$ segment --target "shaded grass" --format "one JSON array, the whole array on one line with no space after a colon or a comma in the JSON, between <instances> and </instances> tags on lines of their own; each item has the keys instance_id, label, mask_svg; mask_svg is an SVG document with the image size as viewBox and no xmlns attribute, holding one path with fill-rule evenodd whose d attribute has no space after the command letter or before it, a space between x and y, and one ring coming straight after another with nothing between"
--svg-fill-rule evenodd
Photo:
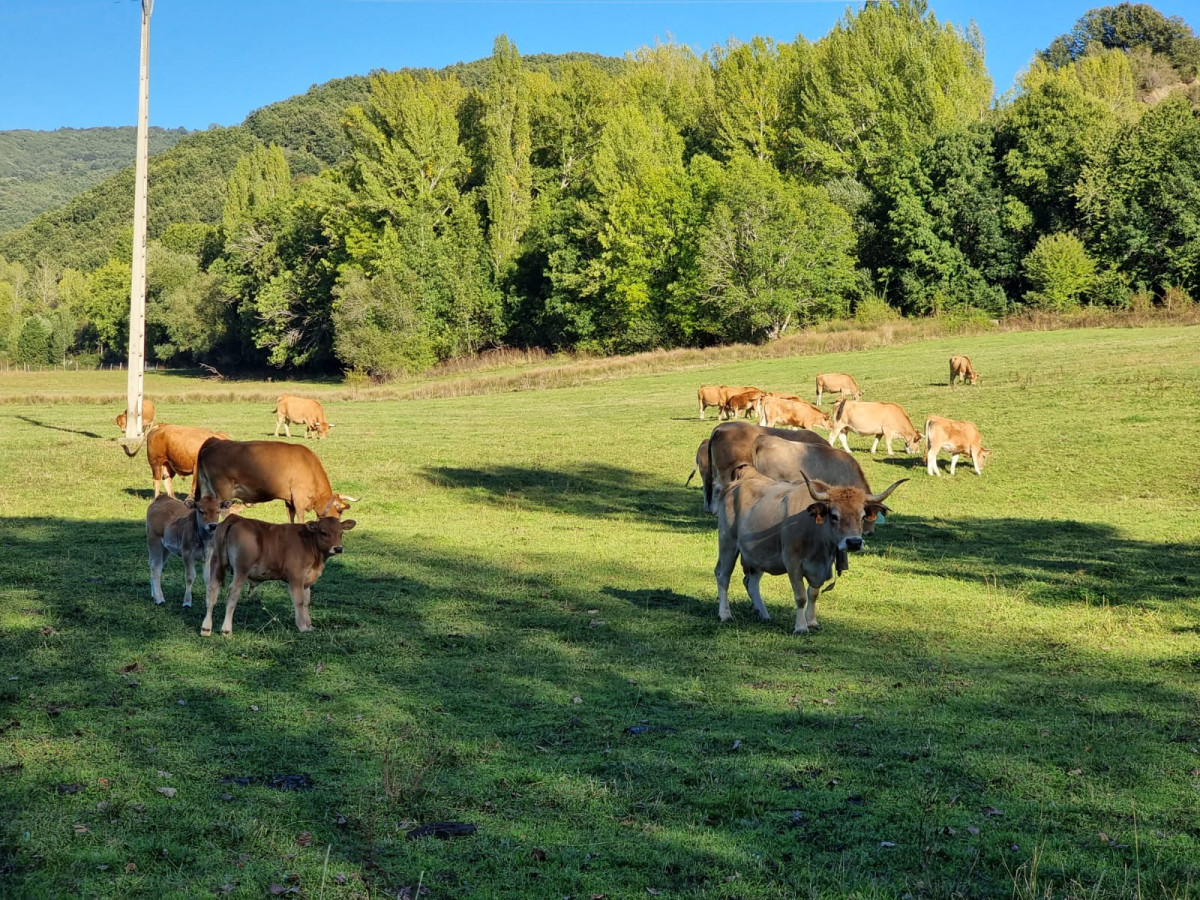
<instances>
[{"instance_id":1,"label":"shaded grass","mask_svg":"<svg viewBox=\"0 0 1200 900\"><path fill-rule=\"evenodd\" d=\"M0 552L0 892L19 896L213 894L260 896L292 875L306 896L382 895L423 884L433 897L562 896L798 897L1194 896L1197 826L1200 470L1191 451L1200 380L1194 328L962 336L816 359L757 359L710 370L643 374L613 384L449 400L337 404L338 430L317 448L337 489L365 498L352 513L360 524L314 590L314 633L295 632L285 589L268 584L240 604L232 640L198 638L201 609L181 612L179 561L168 564L165 608L151 606L142 527L149 467L119 453L106 409L81 403L3 409ZM731 625L716 622L714 521L700 512L699 490L683 488L697 443L712 426L693 417L698 379L807 391L817 368L853 372L872 398L901 401L917 421L929 412L975 420L998 454L983 474L927 479L915 458L873 459L851 438L872 485L912 475L893 498L896 511L822 606L822 632L793 639L785 579L763 582L773 623L758 623L738 596ZM219 401L183 411L249 439L274 428L269 409ZM947 389L946 358L967 351L986 380L979 388ZM468 838L405 840L413 825L450 819L479 825ZM305 773L312 791L283 792L221 778ZM277 504L253 513L283 520Z\"/></svg>"}]
</instances>

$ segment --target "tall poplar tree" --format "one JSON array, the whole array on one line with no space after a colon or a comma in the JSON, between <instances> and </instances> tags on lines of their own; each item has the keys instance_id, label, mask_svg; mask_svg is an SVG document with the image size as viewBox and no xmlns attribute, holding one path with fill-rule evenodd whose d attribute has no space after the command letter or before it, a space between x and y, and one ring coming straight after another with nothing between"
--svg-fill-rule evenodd
<instances>
[{"instance_id":1,"label":"tall poplar tree","mask_svg":"<svg viewBox=\"0 0 1200 900\"><path fill-rule=\"evenodd\" d=\"M501 34L495 41L491 64L490 80L485 93L485 172L483 192L488 212L488 242L492 265L497 279L502 278L510 268L521 236L529 223L532 198L531 145L529 98L519 51L505 36Z\"/></svg>"}]
</instances>

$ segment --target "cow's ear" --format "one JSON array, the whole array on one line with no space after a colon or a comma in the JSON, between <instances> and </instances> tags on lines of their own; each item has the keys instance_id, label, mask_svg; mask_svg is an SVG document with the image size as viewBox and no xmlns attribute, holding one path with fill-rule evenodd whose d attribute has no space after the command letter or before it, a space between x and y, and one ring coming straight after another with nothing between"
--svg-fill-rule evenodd
<instances>
[{"instance_id":1,"label":"cow's ear","mask_svg":"<svg viewBox=\"0 0 1200 900\"><path fill-rule=\"evenodd\" d=\"M342 520L342 530L345 531L353 530L356 525L356 520Z\"/></svg>"},{"instance_id":2,"label":"cow's ear","mask_svg":"<svg viewBox=\"0 0 1200 900\"><path fill-rule=\"evenodd\" d=\"M819 524L823 522L829 513L829 508L827 504L823 502L816 502L807 507L808 513L813 516L814 520Z\"/></svg>"},{"instance_id":3,"label":"cow's ear","mask_svg":"<svg viewBox=\"0 0 1200 900\"><path fill-rule=\"evenodd\" d=\"M226 510L230 508L234 504L235 500L231 498L221 502L220 508Z\"/></svg>"},{"instance_id":4,"label":"cow's ear","mask_svg":"<svg viewBox=\"0 0 1200 900\"><path fill-rule=\"evenodd\" d=\"M195 500L189 496L184 501L185 506L190 509L194 509L196 505Z\"/></svg>"},{"instance_id":5,"label":"cow's ear","mask_svg":"<svg viewBox=\"0 0 1200 900\"><path fill-rule=\"evenodd\" d=\"M866 516L871 517L877 517L882 516L891 512L890 508L883 504L870 504L865 507Z\"/></svg>"},{"instance_id":6,"label":"cow's ear","mask_svg":"<svg viewBox=\"0 0 1200 900\"><path fill-rule=\"evenodd\" d=\"M314 520L314 521L305 523L305 527L307 531L315 533L318 529L320 520Z\"/></svg>"}]
</instances>

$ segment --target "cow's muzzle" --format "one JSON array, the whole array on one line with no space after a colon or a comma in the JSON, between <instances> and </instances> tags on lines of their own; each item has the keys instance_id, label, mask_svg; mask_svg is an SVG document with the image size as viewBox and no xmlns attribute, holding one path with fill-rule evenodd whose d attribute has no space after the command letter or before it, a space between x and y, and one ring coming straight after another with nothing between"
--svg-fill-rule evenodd
<instances>
[{"instance_id":1,"label":"cow's muzzle","mask_svg":"<svg viewBox=\"0 0 1200 900\"><path fill-rule=\"evenodd\" d=\"M219 523L206 523L207 531L211 534L215 532L217 528Z\"/></svg>"},{"instance_id":2,"label":"cow's muzzle","mask_svg":"<svg viewBox=\"0 0 1200 900\"><path fill-rule=\"evenodd\" d=\"M863 546L863 538L854 536L856 537L847 537L845 540L845 549L849 551L856 552L861 550Z\"/></svg>"},{"instance_id":3,"label":"cow's muzzle","mask_svg":"<svg viewBox=\"0 0 1200 900\"><path fill-rule=\"evenodd\" d=\"M343 547L341 546L332 547L330 552L333 554L339 554L343 553Z\"/></svg>"}]
</instances>

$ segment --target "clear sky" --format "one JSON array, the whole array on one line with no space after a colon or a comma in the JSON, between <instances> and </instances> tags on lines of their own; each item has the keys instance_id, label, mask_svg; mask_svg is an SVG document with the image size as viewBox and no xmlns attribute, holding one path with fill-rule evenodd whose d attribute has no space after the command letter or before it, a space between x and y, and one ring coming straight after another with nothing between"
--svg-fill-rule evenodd
<instances>
[{"instance_id":1,"label":"clear sky","mask_svg":"<svg viewBox=\"0 0 1200 900\"><path fill-rule=\"evenodd\" d=\"M668 37L703 50L734 37L747 39L758 33L783 41L802 34L811 41L823 36L849 6L844 0L788 0L733 2L709 0L156 0L152 18L150 123L167 128L237 124L251 111L333 78L407 66L440 66L489 56L495 35L505 32L523 54L589 51L615 56ZM140 0L0 0L0 129L80 127L136 123ZM938 19L963 25L975 20L985 39L987 63L998 93L1005 91L1036 51L1069 29L1081 14L1105 3L1082 0L928 0ZM1193 28L1200 28L1200 0L1168 0L1152 4L1166 15L1182 15Z\"/></svg>"}]
</instances>

